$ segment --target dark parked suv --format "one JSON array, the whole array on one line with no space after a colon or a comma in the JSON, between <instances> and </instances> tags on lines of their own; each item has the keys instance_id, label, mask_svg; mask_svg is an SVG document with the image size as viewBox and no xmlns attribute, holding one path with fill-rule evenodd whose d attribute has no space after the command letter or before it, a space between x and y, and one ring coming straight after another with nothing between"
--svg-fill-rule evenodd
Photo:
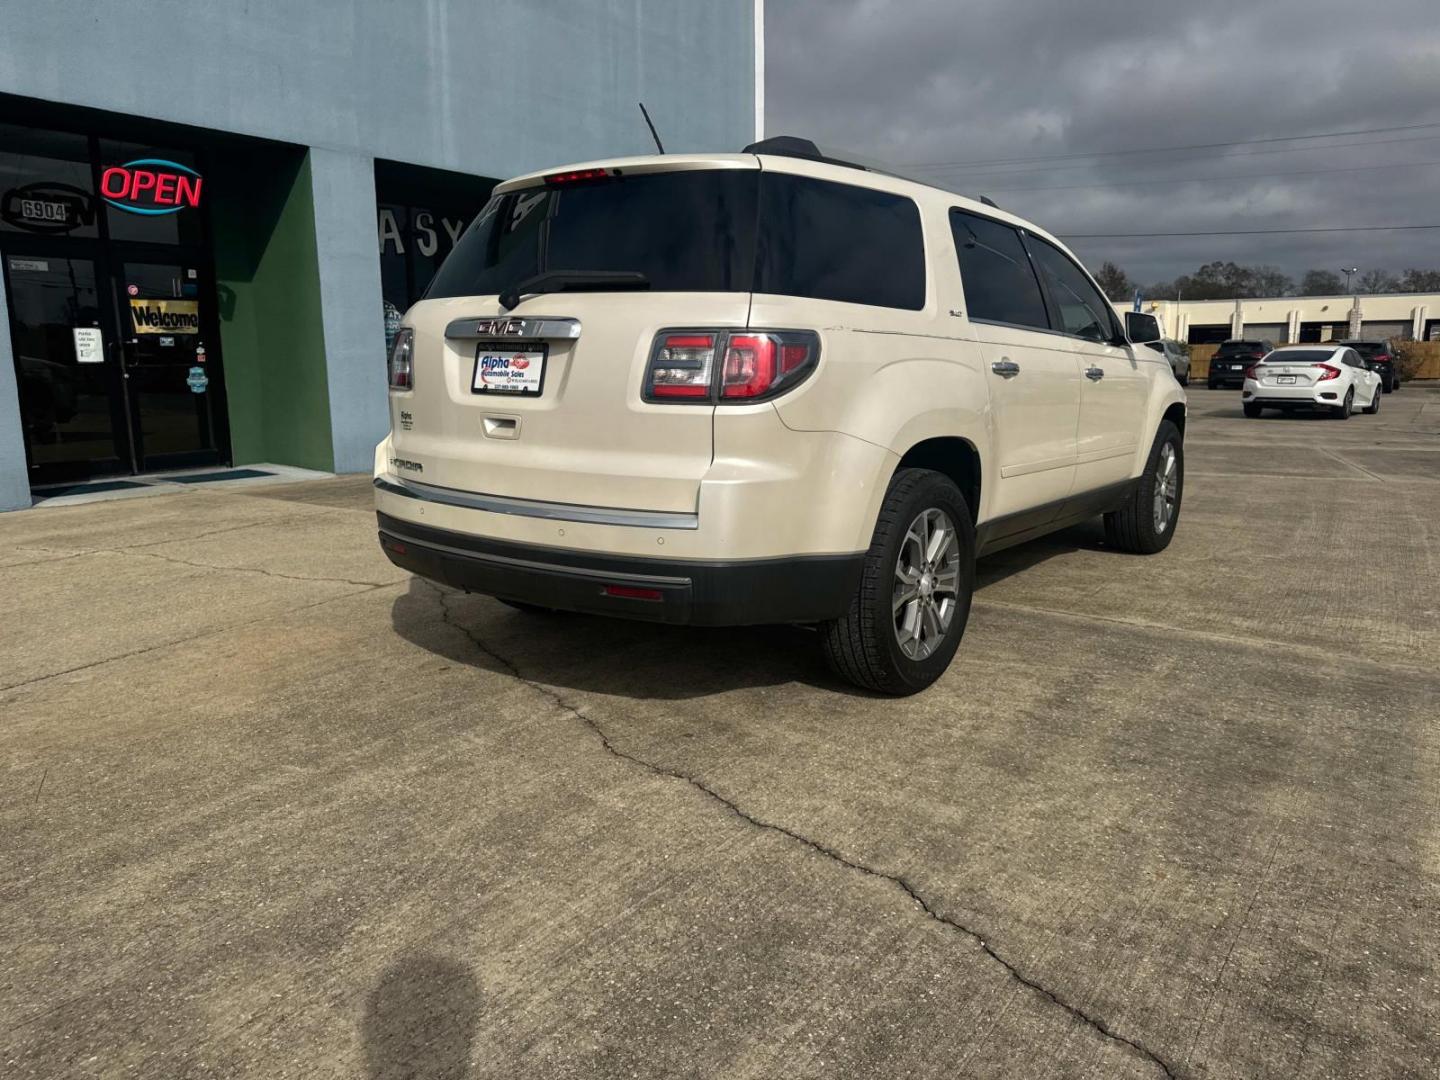
<instances>
[{"instance_id":1,"label":"dark parked suv","mask_svg":"<svg viewBox=\"0 0 1440 1080\"><path fill-rule=\"evenodd\" d=\"M1231 340L1223 342L1211 359L1207 381L1208 389L1215 389L1223 387L1239 389L1243 386L1246 369L1275 349L1274 342L1259 340Z\"/></svg>"},{"instance_id":2,"label":"dark parked suv","mask_svg":"<svg viewBox=\"0 0 1440 1080\"><path fill-rule=\"evenodd\" d=\"M1400 389L1401 379L1396 351L1389 340L1356 340L1344 340L1340 344L1354 349L1369 368L1381 376L1383 391L1387 393Z\"/></svg>"}]
</instances>

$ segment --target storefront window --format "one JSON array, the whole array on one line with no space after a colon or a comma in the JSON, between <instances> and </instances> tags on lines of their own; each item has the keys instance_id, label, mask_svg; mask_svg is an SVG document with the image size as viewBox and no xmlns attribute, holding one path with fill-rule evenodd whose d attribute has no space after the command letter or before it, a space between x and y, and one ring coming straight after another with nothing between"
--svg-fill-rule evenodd
<instances>
[{"instance_id":1,"label":"storefront window","mask_svg":"<svg viewBox=\"0 0 1440 1080\"><path fill-rule=\"evenodd\" d=\"M476 214L487 201L493 181L388 162L376 162L377 225L385 319L387 352L404 313L423 295L432 277Z\"/></svg>"},{"instance_id":2,"label":"storefront window","mask_svg":"<svg viewBox=\"0 0 1440 1080\"><path fill-rule=\"evenodd\" d=\"M41 235L92 238L99 236L87 139L82 135L45 131L0 124L0 203L0 231Z\"/></svg>"}]
</instances>

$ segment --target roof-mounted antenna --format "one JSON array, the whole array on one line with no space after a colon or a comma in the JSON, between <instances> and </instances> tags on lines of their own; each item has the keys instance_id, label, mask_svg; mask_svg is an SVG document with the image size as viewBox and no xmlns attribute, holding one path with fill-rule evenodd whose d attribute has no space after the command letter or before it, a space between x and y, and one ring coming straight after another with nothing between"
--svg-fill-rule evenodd
<instances>
[{"instance_id":1,"label":"roof-mounted antenna","mask_svg":"<svg viewBox=\"0 0 1440 1080\"><path fill-rule=\"evenodd\" d=\"M665 153L663 146L654 125L646 108L643 102L639 102L638 104L647 125L657 148L657 152L662 155Z\"/></svg>"}]
</instances>

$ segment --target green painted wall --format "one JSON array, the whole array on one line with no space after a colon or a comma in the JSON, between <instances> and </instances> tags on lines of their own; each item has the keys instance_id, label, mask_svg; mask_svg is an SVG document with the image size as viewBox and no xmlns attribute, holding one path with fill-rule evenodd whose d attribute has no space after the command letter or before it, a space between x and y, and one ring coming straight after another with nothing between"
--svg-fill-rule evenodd
<instances>
[{"instance_id":1,"label":"green painted wall","mask_svg":"<svg viewBox=\"0 0 1440 1080\"><path fill-rule=\"evenodd\" d=\"M210 186L222 352L234 464L269 462L333 471L333 455L310 168L307 153L295 147L265 152L218 155L206 180Z\"/></svg>"}]
</instances>

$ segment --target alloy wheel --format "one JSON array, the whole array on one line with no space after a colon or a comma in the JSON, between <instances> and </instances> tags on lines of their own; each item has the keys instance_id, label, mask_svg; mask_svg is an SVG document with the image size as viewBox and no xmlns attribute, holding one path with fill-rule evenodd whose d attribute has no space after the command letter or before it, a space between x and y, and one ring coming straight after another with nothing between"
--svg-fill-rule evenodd
<instances>
[{"instance_id":1,"label":"alloy wheel","mask_svg":"<svg viewBox=\"0 0 1440 1080\"><path fill-rule=\"evenodd\" d=\"M1157 534L1165 532L1174 516L1179 490L1179 463L1174 444L1167 441L1161 449L1154 475L1153 522Z\"/></svg>"},{"instance_id":2,"label":"alloy wheel","mask_svg":"<svg viewBox=\"0 0 1440 1080\"><path fill-rule=\"evenodd\" d=\"M921 511L911 523L901 544L895 565L892 604L893 623L896 640L905 656L912 660L923 660L933 654L948 633L956 612L960 579L960 553L954 523L945 511L933 507Z\"/></svg>"}]
</instances>

